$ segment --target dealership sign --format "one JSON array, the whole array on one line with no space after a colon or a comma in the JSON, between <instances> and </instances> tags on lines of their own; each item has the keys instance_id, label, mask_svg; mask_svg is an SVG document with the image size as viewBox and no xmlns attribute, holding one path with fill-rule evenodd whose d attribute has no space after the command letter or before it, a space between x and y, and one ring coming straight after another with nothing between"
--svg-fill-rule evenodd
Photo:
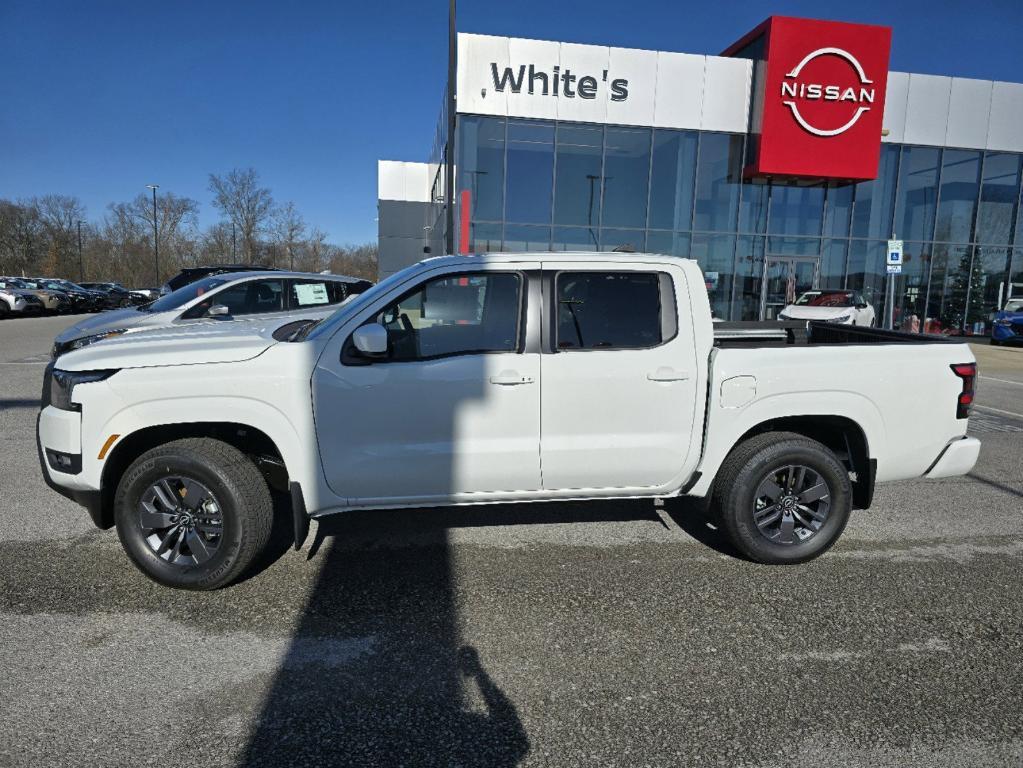
<instances>
[{"instance_id":1,"label":"dealership sign","mask_svg":"<svg viewBox=\"0 0 1023 768\"><path fill-rule=\"evenodd\" d=\"M726 55L756 59L751 132L753 139L746 175L751 176L786 176L859 180L875 178L877 174L891 35L890 28L775 16L727 50Z\"/></svg>"}]
</instances>

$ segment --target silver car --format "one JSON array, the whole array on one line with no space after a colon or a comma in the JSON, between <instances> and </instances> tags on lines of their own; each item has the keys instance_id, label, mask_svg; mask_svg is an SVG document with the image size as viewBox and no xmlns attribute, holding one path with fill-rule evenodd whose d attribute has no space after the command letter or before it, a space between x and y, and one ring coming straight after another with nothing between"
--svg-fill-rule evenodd
<instances>
[{"instance_id":1,"label":"silver car","mask_svg":"<svg viewBox=\"0 0 1023 768\"><path fill-rule=\"evenodd\" d=\"M317 319L331 313L341 303L370 287L372 283L355 277L280 271L255 271L213 275L184 286L147 304L104 312L75 324L60 333L55 339L52 353L55 358L65 352L111 337L144 329L208 322L261 320L278 315Z\"/></svg>"}]
</instances>

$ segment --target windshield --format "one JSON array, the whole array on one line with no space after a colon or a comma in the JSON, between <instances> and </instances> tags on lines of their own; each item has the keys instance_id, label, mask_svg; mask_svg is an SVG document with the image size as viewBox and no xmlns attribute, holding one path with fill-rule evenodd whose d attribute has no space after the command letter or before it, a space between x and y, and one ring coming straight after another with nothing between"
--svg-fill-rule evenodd
<instances>
[{"instance_id":1,"label":"windshield","mask_svg":"<svg viewBox=\"0 0 1023 768\"><path fill-rule=\"evenodd\" d=\"M1023 299L1014 299L1007 302L1005 306L1004 311L1009 312L1023 312Z\"/></svg>"},{"instance_id":2,"label":"windshield","mask_svg":"<svg viewBox=\"0 0 1023 768\"><path fill-rule=\"evenodd\" d=\"M5 279L0 279L0 287L11 289L11 288L18 289L27 289L28 287L25 283L17 279L3 278Z\"/></svg>"},{"instance_id":3,"label":"windshield","mask_svg":"<svg viewBox=\"0 0 1023 768\"><path fill-rule=\"evenodd\" d=\"M795 303L798 306L827 307L849 307L854 306L853 293L846 291L808 291L801 295Z\"/></svg>"},{"instance_id":4,"label":"windshield","mask_svg":"<svg viewBox=\"0 0 1023 768\"><path fill-rule=\"evenodd\" d=\"M393 286L398 285L420 270L420 262L410 266L391 275L360 294L342 304L334 313L305 327L292 340L299 341L309 338L313 338L333 332L335 326L351 314L357 312L364 306L389 291Z\"/></svg>"},{"instance_id":5,"label":"windshield","mask_svg":"<svg viewBox=\"0 0 1023 768\"><path fill-rule=\"evenodd\" d=\"M210 277L191 283L163 296L155 301L142 307L145 311L154 312L159 312L179 309L184 305L215 288L227 282L229 278L219 277Z\"/></svg>"}]
</instances>

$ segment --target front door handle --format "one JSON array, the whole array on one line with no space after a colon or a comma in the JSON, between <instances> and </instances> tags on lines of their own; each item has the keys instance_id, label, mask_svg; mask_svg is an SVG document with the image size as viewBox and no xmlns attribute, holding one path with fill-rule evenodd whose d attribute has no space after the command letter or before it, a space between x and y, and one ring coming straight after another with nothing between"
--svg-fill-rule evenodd
<instances>
[{"instance_id":1,"label":"front door handle","mask_svg":"<svg viewBox=\"0 0 1023 768\"><path fill-rule=\"evenodd\" d=\"M656 370L647 374L648 380L661 382L682 381L689 379L689 374L684 371L678 371L672 368L666 367L660 367Z\"/></svg>"},{"instance_id":2,"label":"front door handle","mask_svg":"<svg viewBox=\"0 0 1023 768\"><path fill-rule=\"evenodd\" d=\"M497 385L512 386L516 385L529 384L534 382L533 377L523 376L513 370L505 370L489 378L490 383Z\"/></svg>"}]
</instances>

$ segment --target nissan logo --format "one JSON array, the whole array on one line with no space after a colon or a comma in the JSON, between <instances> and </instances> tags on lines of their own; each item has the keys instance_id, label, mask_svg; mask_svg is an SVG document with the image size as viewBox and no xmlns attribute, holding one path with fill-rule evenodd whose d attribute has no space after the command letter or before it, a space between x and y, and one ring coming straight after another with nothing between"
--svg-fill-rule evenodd
<instances>
[{"instance_id":1,"label":"nissan logo","mask_svg":"<svg viewBox=\"0 0 1023 768\"><path fill-rule=\"evenodd\" d=\"M795 120L804 129L815 136L828 137L839 135L853 127L864 113L870 110L875 98L875 90L872 80L867 77L862 66L854 56L841 48L825 47L816 50L806 55L785 77L781 84L781 93L784 103L791 111ZM851 66L859 80L859 87L843 87L839 85L802 81L800 76L804 68L815 59L824 56L836 56L846 61ZM836 128L820 128L810 123L800 112L797 100L814 101L848 102L855 110L847 122Z\"/></svg>"}]
</instances>

